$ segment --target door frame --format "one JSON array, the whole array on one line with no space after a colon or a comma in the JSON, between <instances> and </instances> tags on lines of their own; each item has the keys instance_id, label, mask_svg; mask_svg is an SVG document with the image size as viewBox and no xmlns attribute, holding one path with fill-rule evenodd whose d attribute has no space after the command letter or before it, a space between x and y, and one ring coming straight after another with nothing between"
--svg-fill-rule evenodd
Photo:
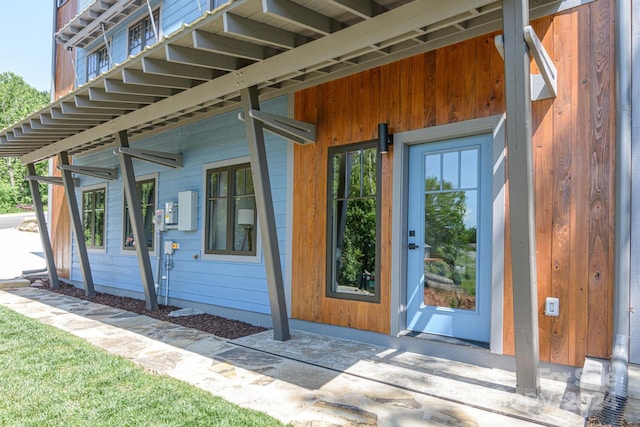
<instances>
[{"instance_id":1,"label":"door frame","mask_svg":"<svg viewBox=\"0 0 640 427\"><path fill-rule=\"evenodd\" d=\"M492 190L493 224L491 233L493 242L491 257L491 305L490 352L498 354L503 354L504 251L505 213L506 142L505 133L505 124L506 114L487 117L393 134L393 153L392 239L391 288L391 335L397 336L406 329L407 301L406 281L408 221L407 217L408 201L409 146L419 144L482 134L493 134L492 168L493 166Z\"/></svg>"}]
</instances>

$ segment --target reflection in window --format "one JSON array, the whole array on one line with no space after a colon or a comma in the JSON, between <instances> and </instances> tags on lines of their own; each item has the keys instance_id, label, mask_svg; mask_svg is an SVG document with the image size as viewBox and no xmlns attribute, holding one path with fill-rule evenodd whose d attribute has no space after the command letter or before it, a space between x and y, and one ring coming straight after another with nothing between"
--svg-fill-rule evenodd
<instances>
[{"instance_id":1,"label":"reflection in window","mask_svg":"<svg viewBox=\"0 0 640 427\"><path fill-rule=\"evenodd\" d=\"M83 217L83 226L85 242L87 248L104 248L105 214L105 200L106 188L83 191L82 195Z\"/></svg>"},{"instance_id":2,"label":"reflection in window","mask_svg":"<svg viewBox=\"0 0 640 427\"><path fill-rule=\"evenodd\" d=\"M459 309L476 310L476 252L478 201L478 169L479 153L477 148L464 150L430 154L425 157L424 205L425 249L424 275L425 281L425 305L440 306Z\"/></svg>"},{"instance_id":3,"label":"reflection in window","mask_svg":"<svg viewBox=\"0 0 640 427\"><path fill-rule=\"evenodd\" d=\"M153 252L154 219L155 211L155 179L150 179L137 182L136 187L141 204L143 225L145 232L147 247ZM136 242L135 241L129 214L129 207L125 196L124 201L124 234L123 245L124 249L131 250L135 249Z\"/></svg>"},{"instance_id":4,"label":"reflection in window","mask_svg":"<svg viewBox=\"0 0 640 427\"><path fill-rule=\"evenodd\" d=\"M249 164L243 164L207 170L207 178L205 252L209 254L250 255L256 255L256 242L255 235L256 213L253 181Z\"/></svg>"},{"instance_id":5,"label":"reflection in window","mask_svg":"<svg viewBox=\"0 0 640 427\"><path fill-rule=\"evenodd\" d=\"M367 143L354 146L331 148L329 154L329 168L328 251L329 257L327 294L331 296L350 299L379 300L379 286L377 281L378 213L378 155L375 143Z\"/></svg>"}]
</instances>

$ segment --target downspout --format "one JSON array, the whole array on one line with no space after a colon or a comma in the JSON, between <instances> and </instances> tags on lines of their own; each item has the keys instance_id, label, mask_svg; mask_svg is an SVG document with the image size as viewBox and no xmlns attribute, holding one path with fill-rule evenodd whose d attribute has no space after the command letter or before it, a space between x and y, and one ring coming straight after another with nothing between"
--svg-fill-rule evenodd
<instances>
[{"instance_id":1,"label":"downspout","mask_svg":"<svg viewBox=\"0 0 640 427\"><path fill-rule=\"evenodd\" d=\"M602 423L617 426L621 425L627 400L630 329L630 255L631 215L631 76L632 67L631 30L631 19L632 13L631 0L616 0L615 23L616 114L615 167L615 242L614 267L613 336L609 379L603 407L599 418Z\"/></svg>"}]
</instances>

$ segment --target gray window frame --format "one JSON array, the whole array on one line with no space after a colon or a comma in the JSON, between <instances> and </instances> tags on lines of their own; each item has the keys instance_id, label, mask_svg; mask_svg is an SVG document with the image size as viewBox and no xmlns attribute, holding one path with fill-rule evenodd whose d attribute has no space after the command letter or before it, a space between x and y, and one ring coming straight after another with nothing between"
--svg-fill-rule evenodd
<instances>
[{"instance_id":1,"label":"gray window frame","mask_svg":"<svg viewBox=\"0 0 640 427\"><path fill-rule=\"evenodd\" d=\"M257 209L254 209L252 249L247 251L233 250L233 227L235 223L235 189L235 172L242 169L246 169L248 176L251 176L251 164L247 162L205 169L205 176L204 239L204 255L252 256L256 256L258 243L257 234L258 229L257 224ZM210 202L216 199L224 199L227 201L227 213L226 224L227 228L226 243L226 250L219 250L209 249L209 240L211 224L209 220L210 216ZM216 197L212 197L209 184L210 175L218 172L226 172L228 177L226 196ZM245 197L253 197L255 207L255 189L253 193L241 195Z\"/></svg>"},{"instance_id":2,"label":"gray window frame","mask_svg":"<svg viewBox=\"0 0 640 427\"><path fill-rule=\"evenodd\" d=\"M157 201L158 182L156 177L143 177L136 180L136 188L141 204L141 208L145 206L151 207L151 219L155 216ZM131 224L128 211L128 203L126 197L123 192L123 216L122 239L122 250L127 251L135 251L135 245L127 245L128 236L127 235ZM142 189L141 185L152 182L154 186L153 191L152 203L144 204L142 198L140 197ZM147 245L149 252L154 252L155 248L155 225L152 219L151 224L151 235L150 244ZM143 215L143 221L146 219Z\"/></svg>"},{"instance_id":3,"label":"gray window frame","mask_svg":"<svg viewBox=\"0 0 640 427\"><path fill-rule=\"evenodd\" d=\"M89 188L82 191L81 205L82 209L83 230L85 233L85 244L88 249L104 249L106 240L106 222L107 190L106 186ZM103 192L104 204L102 211L102 228L103 232L102 239L102 245L95 245L96 217L96 212L99 210L96 208L95 195L99 192ZM92 195L91 209L87 210L85 203L85 196L89 194ZM90 211L91 222L89 225L85 220L85 214ZM86 232L88 228L90 232L90 240L87 240Z\"/></svg>"},{"instance_id":4,"label":"gray window frame","mask_svg":"<svg viewBox=\"0 0 640 427\"><path fill-rule=\"evenodd\" d=\"M151 27L152 37L147 37L148 32L147 25L152 26L152 23L147 13L145 16L128 28L127 35L127 51L128 55L135 55L144 50L146 46L150 45L149 41L155 39L156 35ZM139 27L141 40L138 51L132 54L131 37L132 33L137 27ZM154 21L156 25L156 29L159 33L158 23L159 25L160 9L157 8L152 12ZM157 43L157 38L154 43Z\"/></svg>"},{"instance_id":5,"label":"gray window frame","mask_svg":"<svg viewBox=\"0 0 640 427\"><path fill-rule=\"evenodd\" d=\"M108 47L105 43L99 47L86 56L86 80L89 81L96 78L103 73L107 71L111 68L111 60ZM107 60L106 65L101 66L101 61L100 60L103 53ZM95 60L96 66L94 72L90 71L90 65Z\"/></svg>"},{"instance_id":6,"label":"gray window frame","mask_svg":"<svg viewBox=\"0 0 640 427\"><path fill-rule=\"evenodd\" d=\"M333 155L340 154L360 150L372 148L377 148L377 140L372 140L351 144L329 147L327 161L327 184L326 251L327 256L326 261L326 268L325 293L326 297L331 298L360 301L374 303L380 303L381 293L380 259L381 231L381 156L379 152L376 153L376 192L375 196L376 208L376 220L375 231L376 235L375 250L375 280L374 295L354 294L343 292L334 291L332 284L333 271L335 262L334 261L335 245L332 220L333 202L332 188L333 166Z\"/></svg>"}]
</instances>

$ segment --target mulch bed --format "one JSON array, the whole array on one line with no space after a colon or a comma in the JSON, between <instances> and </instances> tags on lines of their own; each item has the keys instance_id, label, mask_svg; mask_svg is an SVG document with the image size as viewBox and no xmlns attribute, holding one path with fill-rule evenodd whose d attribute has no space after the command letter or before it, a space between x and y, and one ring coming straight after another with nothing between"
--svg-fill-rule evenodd
<instances>
[{"instance_id":1,"label":"mulch bed","mask_svg":"<svg viewBox=\"0 0 640 427\"><path fill-rule=\"evenodd\" d=\"M86 297L83 290L61 281L58 289L51 288L46 280L42 280L42 289L101 304L144 315L161 320L210 333L222 338L233 339L242 337L265 331L266 328L253 325L240 321L225 318L209 314L203 314L179 317L168 317L170 312L180 309L180 307L160 305L156 311L148 311L145 307L145 301L127 297L116 296L97 292L94 297Z\"/></svg>"}]
</instances>

